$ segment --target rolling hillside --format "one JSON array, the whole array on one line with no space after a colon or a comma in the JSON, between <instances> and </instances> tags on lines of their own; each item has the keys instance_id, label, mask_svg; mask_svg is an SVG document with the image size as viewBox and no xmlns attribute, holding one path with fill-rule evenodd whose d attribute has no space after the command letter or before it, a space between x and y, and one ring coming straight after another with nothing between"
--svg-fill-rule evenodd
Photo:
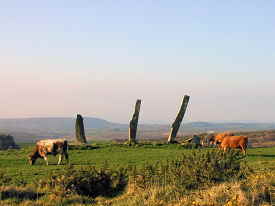
<instances>
[{"instance_id":1,"label":"rolling hillside","mask_svg":"<svg viewBox=\"0 0 275 206\"><path fill-rule=\"evenodd\" d=\"M63 118L36 118L14 119L0 119L0 133L8 133L14 136L17 142L32 142L45 137L62 137L64 136L73 138L74 134L74 130L75 118ZM185 135L210 131L224 131L228 130L233 131L258 131L275 129L275 123L237 123L239 122L230 123L197 122L186 122L181 125L180 136ZM88 139L127 139L128 133L128 125L111 122L103 119L90 117L85 117L84 121L86 132ZM169 125L157 124L139 124L138 136L142 139L155 139L164 138L169 131L170 127Z\"/></svg>"}]
</instances>

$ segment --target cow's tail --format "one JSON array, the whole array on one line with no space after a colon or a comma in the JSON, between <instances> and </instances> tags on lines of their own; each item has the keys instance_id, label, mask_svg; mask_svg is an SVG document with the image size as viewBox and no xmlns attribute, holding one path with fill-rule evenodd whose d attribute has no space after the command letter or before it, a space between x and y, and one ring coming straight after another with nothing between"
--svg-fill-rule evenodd
<instances>
[{"instance_id":1,"label":"cow's tail","mask_svg":"<svg viewBox=\"0 0 275 206\"><path fill-rule=\"evenodd\" d=\"M244 144L245 150L247 148L248 144L248 137L246 136L244 136Z\"/></svg>"},{"instance_id":2,"label":"cow's tail","mask_svg":"<svg viewBox=\"0 0 275 206\"><path fill-rule=\"evenodd\" d=\"M246 155L246 151L248 144L248 137L247 136L243 136L243 140L244 140L242 145L241 148L244 154L245 155Z\"/></svg>"}]
</instances>

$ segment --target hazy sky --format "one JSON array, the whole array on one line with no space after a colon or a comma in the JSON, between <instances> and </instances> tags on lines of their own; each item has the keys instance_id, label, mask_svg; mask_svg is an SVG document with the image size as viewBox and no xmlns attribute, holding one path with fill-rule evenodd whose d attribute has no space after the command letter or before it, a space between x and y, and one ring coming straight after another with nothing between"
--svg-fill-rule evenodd
<instances>
[{"instance_id":1,"label":"hazy sky","mask_svg":"<svg viewBox=\"0 0 275 206\"><path fill-rule=\"evenodd\" d=\"M185 120L198 121L237 121L242 120L275 121L275 1L244 0L216 1L146 0L119 0L115 1L91 0L49 0L45 1L29 0L1 0L0 5L0 91L1 97L0 118L29 117L72 117L78 112L85 116L101 117L108 120L126 123L130 119L136 99L143 99L140 117L141 122L170 122L174 119L184 95L188 93L191 97Z\"/></svg>"}]
</instances>

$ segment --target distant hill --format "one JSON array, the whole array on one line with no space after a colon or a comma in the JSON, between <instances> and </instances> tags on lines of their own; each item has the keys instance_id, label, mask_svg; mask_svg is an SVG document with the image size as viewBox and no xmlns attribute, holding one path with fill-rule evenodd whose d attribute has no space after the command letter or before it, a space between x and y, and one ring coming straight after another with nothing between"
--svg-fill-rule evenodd
<instances>
[{"instance_id":1,"label":"distant hill","mask_svg":"<svg viewBox=\"0 0 275 206\"><path fill-rule=\"evenodd\" d=\"M273 123L252 123L234 122L220 123L202 122L190 122L192 123L188 123L184 124L183 129L186 130L190 130L209 131L209 130L218 131L232 130L235 131L251 131L264 130L275 129L275 124Z\"/></svg>"},{"instance_id":2,"label":"distant hill","mask_svg":"<svg viewBox=\"0 0 275 206\"><path fill-rule=\"evenodd\" d=\"M8 133L14 136L17 142L32 142L42 138L51 137L53 138L65 136L72 139L74 136L75 118L23 118L21 119L0 119L0 133ZM189 122L187 123L183 123L180 130L180 135L202 132L213 131L224 131L228 130L233 131L254 131L275 129L275 123L240 123L236 122L230 123L197 122ZM108 121L103 119L90 117L84 117L85 130L88 137L92 139L127 139L128 133L128 124L121 124ZM169 125L159 124L139 124L138 137L145 139L154 139L166 137L170 127Z\"/></svg>"},{"instance_id":3,"label":"distant hill","mask_svg":"<svg viewBox=\"0 0 275 206\"><path fill-rule=\"evenodd\" d=\"M0 128L5 129L14 129L19 130L17 129L36 130L48 130L46 129L55 130L70 130L74 129L75 119L73 118L60 118L56 117L58 118L33 118L11 119L0 119ZM84 121L87 128L106 128L113 127L120 124L118 124L109 122L105 120L97 118L87 117L86 117Z\"/></svg>"},{"instance_id":4,"label":"distant hill","mask_svg":"<svg viewBox=\"0 0 275 206\"><path fill-rule=\"evenodd\" d=\"M24 142L30 140L34 141L46 137L73 136L74 132L75 124L75 118L66 118L58 117L56 118L31 118L9 119L0 119L0 133L8 133L13 135L17 141L22 141ZM123 128L123 125L115 123L109 122L105 120L98 118L86 117L84 120L85 128L86 130L101 129L103 130L109 128Z\"/></svg>"}]
</instances>

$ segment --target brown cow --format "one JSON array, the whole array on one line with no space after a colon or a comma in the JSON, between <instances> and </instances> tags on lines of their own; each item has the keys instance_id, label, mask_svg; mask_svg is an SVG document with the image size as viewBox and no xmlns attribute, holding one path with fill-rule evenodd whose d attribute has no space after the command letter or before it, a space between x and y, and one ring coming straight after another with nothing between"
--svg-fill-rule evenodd
<instances>
[{"instance_id":1,"label":"brown cow","mask_svg":"<svg viewBox=\"0 0 275 206\"><path fill-rule=\"evenodd\" d=\"M224 150L225 151L230 148L237 148L241 149L244 154L246 154L246 150L248 142L248 137L246 136L227 136L225 137L224 137L220 145L220 148Z\"/></svg>"},{"instance_id":2,"label":"brown cow","mask_svg":"<svg viewBox=\"0 0 275 206\"><path fill-rule=\"evenodd\" d=\"M219 133L216 135L215 136L214 144L220 144L222 142L225 137L230 136L234 136L234 133L230 132L226 131L228 132Z\"/></svg>"},{"instance_id":3,"label":"brown cow","mask_svg":"<svg viewBox=\"0 0 275 206\"><path fill-rule=\"evenodd\" d=\"M59 154L59 158L58 165L60 164L64 156L65 156L67 163L68 161L68 144L67 140L63 139L47 139L45 140L41 140L37 142L35 148L34 152L30 155L29 156L29 162L32 166L34 164L37 158L43 158L46 162L47 166L48 164L47 154L51 154L55 156L55 155Z\"/></svg>"},{"instance_id":4,"label":"brown cow","mask_svg":"<svg viewBox=\"0 0 275 206\"><path fill-rule=\"evenodd\" d=\"M204 138L203 145L209 146L210 145L216 145L220 144L225 136L231 136L235 135L231 132L225 132L216 134L211 132L212 133L208 133Z\"/></svg>"}]
</instances>

